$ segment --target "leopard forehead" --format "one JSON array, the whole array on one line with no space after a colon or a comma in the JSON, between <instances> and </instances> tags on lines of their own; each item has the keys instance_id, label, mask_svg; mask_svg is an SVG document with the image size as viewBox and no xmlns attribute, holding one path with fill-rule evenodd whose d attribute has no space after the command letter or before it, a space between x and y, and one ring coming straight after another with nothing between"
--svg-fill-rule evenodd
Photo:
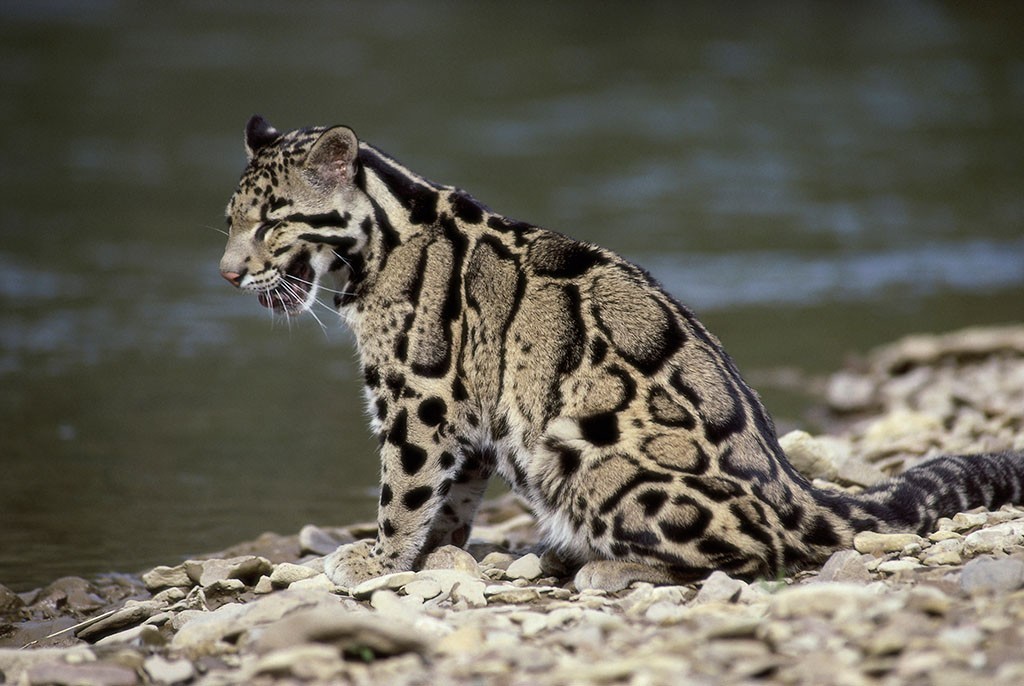
<instances>
[{"instance_id":1,"label":"leopard forehead","mask_svg":"<svg viewBox=\"0 0 1024 686\"><path fill-rule=\"evenodd\" d=\"M256 152L243 171L237 188L229 201L226 212L229 225L254 224L267 219L269 214L285 206L311 196L310 187L297 177L312 146L328 127L309 127L283 133L272 143L262 147Z\"/></svg>"}]
</instances>

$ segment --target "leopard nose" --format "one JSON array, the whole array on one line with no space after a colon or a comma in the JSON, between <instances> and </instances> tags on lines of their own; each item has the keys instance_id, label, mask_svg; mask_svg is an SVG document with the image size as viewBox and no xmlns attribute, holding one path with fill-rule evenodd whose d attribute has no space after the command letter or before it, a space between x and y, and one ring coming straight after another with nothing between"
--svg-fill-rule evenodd
<instances>
[{"instance_id":1,"label":"leopard nose","mask_svg":"<svg viewBox=\"0 0 1024 686\"><path fill-rule=\"evenodd\" d=\"M221 271L220 273L222 277L234 286L237 287L239 286L242 278L242 275L236 272L230 271Z\"/></svg>"}]
</instances>

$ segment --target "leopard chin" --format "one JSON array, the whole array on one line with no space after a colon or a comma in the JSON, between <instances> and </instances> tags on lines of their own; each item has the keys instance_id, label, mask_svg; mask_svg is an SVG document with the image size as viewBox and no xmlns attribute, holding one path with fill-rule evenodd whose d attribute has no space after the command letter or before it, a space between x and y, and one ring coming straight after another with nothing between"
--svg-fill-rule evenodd
<instances>
[{"instance_id":1,"label":"leopard chin","mask_svg":"<svg viewBox=\"0 0 1024 686\"><path fill-rule=\"evenodd\" d=\"M298 314L310 308L315 299L315 293L317 277L316 273L310 262L310 255L306 252L300 252L281 272L281 277L274 288L264 290L257 295L258 302L264 307L286 314Z\"/></svg>"}]
</instances>

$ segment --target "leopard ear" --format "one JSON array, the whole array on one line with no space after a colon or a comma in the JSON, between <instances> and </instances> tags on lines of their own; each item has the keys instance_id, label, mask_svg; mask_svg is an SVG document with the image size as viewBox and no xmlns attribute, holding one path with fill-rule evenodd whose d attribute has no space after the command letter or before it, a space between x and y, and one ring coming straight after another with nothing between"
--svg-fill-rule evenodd
<instances>
[{"instance_id":1,"label":"leopard ear","mask_svg":"<svg viewBox=\"0 0 1024 686\"><path fill-rule=\"evenodd\" d=\"M267 121L261 115L253 115L249 120L246 126L245 133L245 144L247 156L250 161L260 149L272 143L280 137L280 133Z\"/></svg>"},{"instance_id":2,"label":"leopard ear","mask_svg":"<svg viewBox=\"0 0 1024 686\"><path fill-rule=\"evenodd\" d=\"M343 126L336 126L326 130L315 142L308 153L305 163L306 170L318 182L332 189L350 181L354 176L356 158L358 154L359 143L355 134L350 128Z\"/></svg>"}]
</instances>

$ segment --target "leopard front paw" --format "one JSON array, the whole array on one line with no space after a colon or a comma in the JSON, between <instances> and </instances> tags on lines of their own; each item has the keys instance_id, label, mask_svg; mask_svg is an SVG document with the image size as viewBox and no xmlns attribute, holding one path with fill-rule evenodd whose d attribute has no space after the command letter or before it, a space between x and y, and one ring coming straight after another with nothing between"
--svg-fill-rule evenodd
<instances>
[{"instance_id":1,"label":"leopard front paw","mask_svg":"<svg viewBox=\"0 0 1024 686\"><path fill-rule=\"evenodd\" d=\"M349 544L343 545L324 559L324 570L329 579L336 585L347 588L351 588L368 579L375 578L389 573L396 570L385 567L380 558L373 554L374 541L368 539Z\"/></svg>"}]
</instances>

